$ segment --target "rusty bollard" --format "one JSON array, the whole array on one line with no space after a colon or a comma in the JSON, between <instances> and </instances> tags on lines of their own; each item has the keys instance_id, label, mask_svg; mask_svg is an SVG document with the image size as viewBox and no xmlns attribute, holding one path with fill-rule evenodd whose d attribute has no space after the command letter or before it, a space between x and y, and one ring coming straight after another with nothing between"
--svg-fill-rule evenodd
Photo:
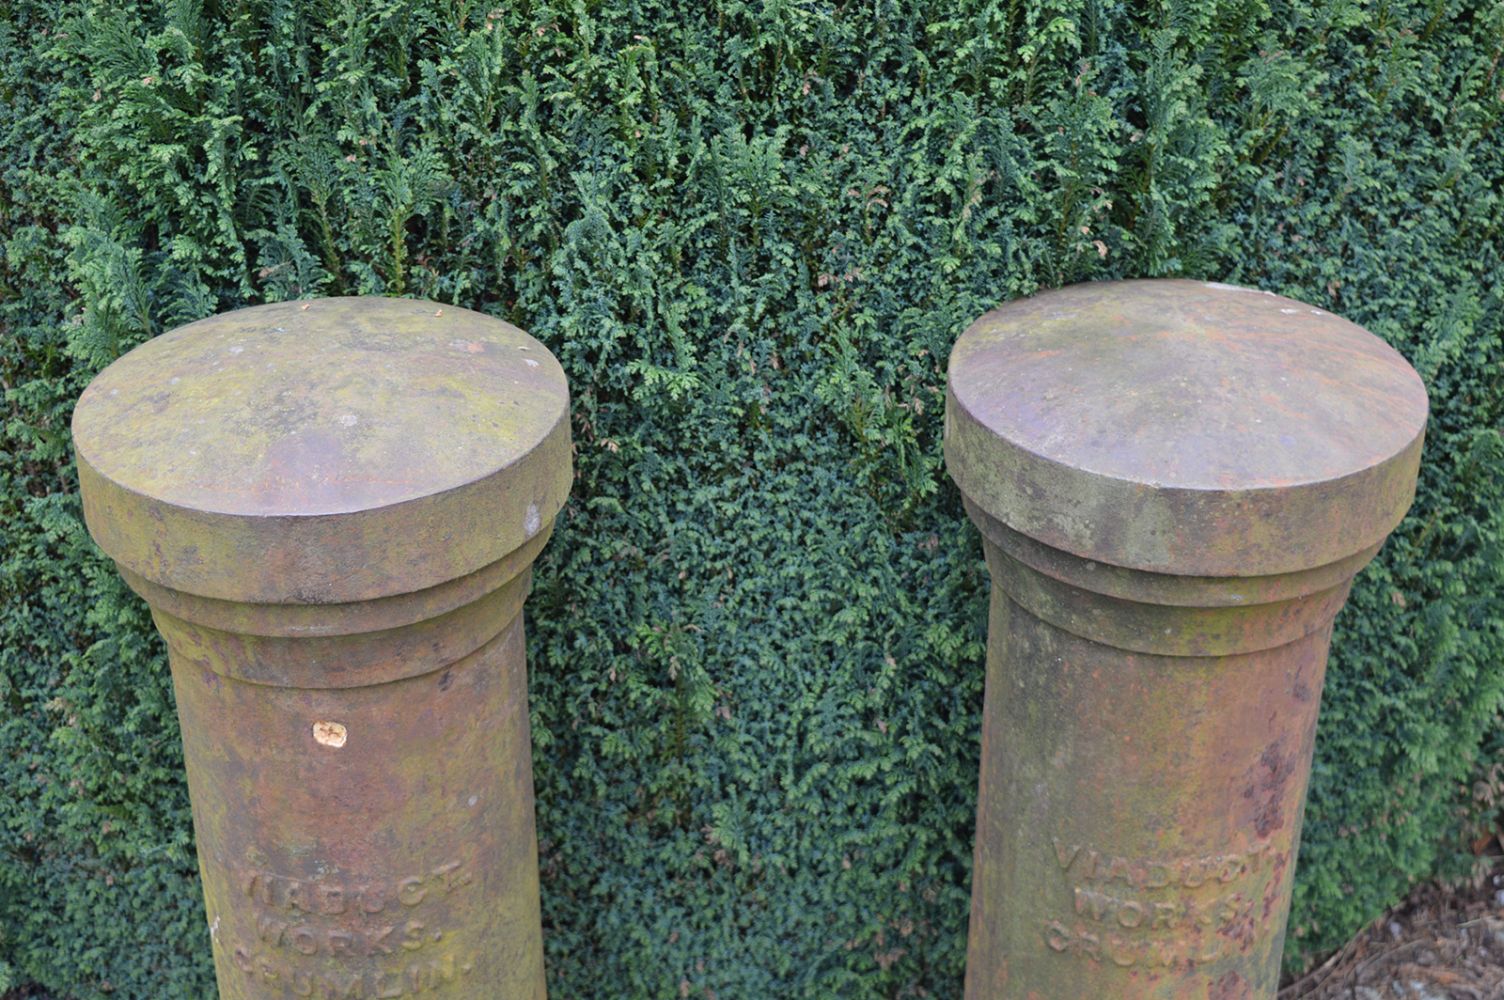
<instances>
[{"instance_id":1,"label":"rusty bollard","mask_svg":"<svg viewBox=\"0 0 1504 1000\"><path fill-rule=\"evenodd\" d=\"M1008 304L980 318L959 339L950 358L945 447L947 465L983 538L993 583L966 988L970 1000L1191 999L1274 998L1331 628L1356 572L1370 560L1412 501L1428 405L1422 382L1400 355L1360 327L1304 303L1223 284L1166 280L1078 285Z\"/></svg>"},{"instance_id":2,"label":"rusty bollard","mask_svg":"<svg viewBox=\"0 0 1504 1000\"><path fill-rule=\"evenodd\" d=\"M545 997L522 615L532 563L548 536L572 480L567 390L563 371L542 344L508 324L462 308L414 300L350 298L266 305L215 316L156 337L109 366L82 394L73 423L85 516L91 534L150 607L169 650L219 991L221 999L428 997L528 1000Z\"/></svg>"}]
</instances>

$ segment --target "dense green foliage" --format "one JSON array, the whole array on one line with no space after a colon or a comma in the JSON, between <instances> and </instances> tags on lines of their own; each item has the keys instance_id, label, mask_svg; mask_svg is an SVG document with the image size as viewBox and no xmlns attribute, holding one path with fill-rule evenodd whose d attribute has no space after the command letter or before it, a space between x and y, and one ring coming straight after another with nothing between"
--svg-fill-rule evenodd
<instances>
[{"instance_id":1,"label":"dense green foliage","mask_svg":"<svg viewBox=\"0 0 1504 1000\"><path fill-rule=\"evenodd\" d=\"M133 345L177 323L247 303L318 294L418 295L486 310L525 326L558 354L574 385L578 478L529 603L532 710L551 986L556 997L954 997L963 965L987 583L978 542L940 465L944 360L953 337L981 310L1039 287L1112 276L1185 274L1261 286L1344 313L1388 339L1420 368L1435 414L1417 504L1339 618L1293 917L1293 962L1333 945L1426 874L1457 867L1472 777L1498 765L1504 623L1504 4L1479 2L1109 2L530 2L270 0L13 0L0 6L0 598L0 983L35 981L79 998L212 996L171 688L147 613L90 546L80 521L67 427L71 404L92 373Z\"/></svg>"}]
</instances>

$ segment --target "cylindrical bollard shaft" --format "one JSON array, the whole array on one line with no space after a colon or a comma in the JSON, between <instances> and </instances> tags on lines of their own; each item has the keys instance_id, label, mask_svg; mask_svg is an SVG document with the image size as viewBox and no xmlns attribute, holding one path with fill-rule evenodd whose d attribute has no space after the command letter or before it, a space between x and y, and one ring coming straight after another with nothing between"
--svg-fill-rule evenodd
<instances>
[{"instance_id":1,"label":"cylindrical bollard shaft","mask_svg":"<svg viewBox=\"0 0 1504 1000\"><path fill-rule=\"evenodd\" d=\"M1172 1000L1274 998L1331 628L1356 572L1372 557L1412 501L1427 410L1425 388L1401 356L1355 324L1293 300L1225 285L1184 280L1085 284L1010 303L980 318L959 339L950 358L945 447L947 464L980 531L993 580L966 991L970 1000Z\"/></svg>"},{"instance_id":2,"label":"cylindrical bollard shaft","mask_svg":"<svg viewBox=\"0 0 1504 1000\"><path fill-rule=\"evenodd\" d=\"M522 616L531 563L545 542L572 479L567 386L560 366L540 343L509 324L461 308L413 300L349 298L259 306L199 321L148 341L103 371L80 397L73 423L85 516L91 534L148 603L169 650L220 998L227 1000L426 997L531 1000L545 996Z\"/></svg>"}]
</instances>

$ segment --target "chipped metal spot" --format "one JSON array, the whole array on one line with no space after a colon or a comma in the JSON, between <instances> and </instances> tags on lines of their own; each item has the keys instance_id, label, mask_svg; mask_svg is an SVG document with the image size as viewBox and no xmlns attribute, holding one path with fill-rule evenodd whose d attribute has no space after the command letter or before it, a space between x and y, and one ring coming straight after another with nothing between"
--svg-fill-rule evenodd
<instances>
[{"instance_id":1,"label":"chipped metal spot","mask_svg":"<svg viewBox=\"0 0 1504 1000\"><path fill-rule=\"evenodd\" d=\"M337 749L345 746L348 736L347 726L338 722L328 721L318 721L313 724L312 730L314 738L321 745Z\"/></svg>"}]
</instances>

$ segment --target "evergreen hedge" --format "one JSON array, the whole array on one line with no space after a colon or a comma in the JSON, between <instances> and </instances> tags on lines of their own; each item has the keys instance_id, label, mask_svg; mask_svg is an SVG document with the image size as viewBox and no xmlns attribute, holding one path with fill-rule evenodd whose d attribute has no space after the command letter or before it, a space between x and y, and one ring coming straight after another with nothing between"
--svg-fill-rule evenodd
<instances>
[{"instance_id":1,"label":"evergreen hedge","mask_svg":"<svg viewBox=\"0 0 1504 1000\"><path fill-rule=\"evenodd\" d=\"M357 293L429 297L489 311L532 331L559 356L573 383L578 482L537 571L529 613L532 708L550 984L556 998L955 997L963 968L987 585L978 542L941 467L944 358L966 321L1000 301L1068 281L1177 274L1256 285L1346 314L1395 344L1424 375L1435 407L1417 503L1339 617L1297 887L1289 961L1298 965L1337 943L1422 877L1466 865L1465 839L1497 790L1504 670L1504 6L1495 0L1022 2L528 0L492 7L463 0L12 0L0 6L0 544L0 982L36 982L79 999L213 996L169 677L146 611L86 540L66 432L72 401L96 370L150 335L217 310L287 297Z\"/></svg>"}]
</instances>

